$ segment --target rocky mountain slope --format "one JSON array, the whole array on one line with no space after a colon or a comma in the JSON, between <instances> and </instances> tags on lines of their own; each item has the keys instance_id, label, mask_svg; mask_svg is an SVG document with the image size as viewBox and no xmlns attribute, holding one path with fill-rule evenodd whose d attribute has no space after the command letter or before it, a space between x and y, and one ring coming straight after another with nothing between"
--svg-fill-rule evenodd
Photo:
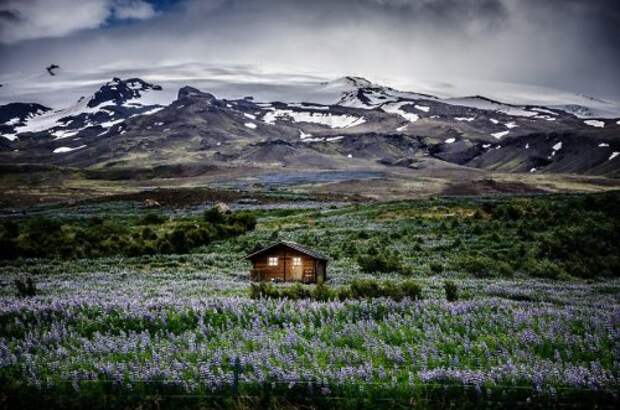
<instances>
[{"instance_id":1,"label":"rocky mountain slope","mask_svg":"<svg viewBox=\"0 0 620 410\"><path fill-rule=\"evenodd\" d=\"M478 96L442 99L431 95L400 91L379 85L358 77L345 77L334 81L320 84L312 93L319 100L332 102L259 102L250 97L239 99L224 99L191 87L180 88L176 100L166 106L155 104L150 96L162 91L161 87L136 78L125 80L116 78L105 84L89 98L82 98L70 108L54 109L35 104L20 103L0 106L0 164L38 163L99 169L142 168L184 164L221 168L244 166L271 168L284 166L305 169L385 168L393 167L416 169L465 167L506 172L591 174L620 177L620 120L607 118L581 118L570 110L553 107L509 104Z\"/></svg>"}]
</instances>

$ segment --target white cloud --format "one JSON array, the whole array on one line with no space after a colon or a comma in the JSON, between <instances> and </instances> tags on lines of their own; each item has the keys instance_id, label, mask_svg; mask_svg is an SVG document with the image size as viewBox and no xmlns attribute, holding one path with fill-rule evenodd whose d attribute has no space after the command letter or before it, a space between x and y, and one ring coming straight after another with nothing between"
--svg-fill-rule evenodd
<instances>
[{"instance_id":1,"label":"white cloud","mask_svg":"<svg viewBox=\"0 0 620 410\"><path fill-rule=\"evenodd\" d=\"M114 14L117 19L147 19L152 17L155 15L155 11L152 5L142 0L117 0L113 6Z\"/></svg>"},{"instance_id":2,"label":"white cloud","mask_svg":"<svg viewBox=\"0 0 620 410\"><path fill-rule=\"evenodd\" d=\"M24 40L48 37L61 37L80 30L97 28L105 24L110 19L146 19L155 15L155 11L151 5L143 0L7 0L0 3L0 43L12 43Z\"/></svg>"}]
</instances>

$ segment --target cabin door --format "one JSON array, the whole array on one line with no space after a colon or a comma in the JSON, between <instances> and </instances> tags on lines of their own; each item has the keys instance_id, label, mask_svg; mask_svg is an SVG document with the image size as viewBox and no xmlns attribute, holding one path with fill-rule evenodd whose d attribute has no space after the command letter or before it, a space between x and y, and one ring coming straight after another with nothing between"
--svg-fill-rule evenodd
<instances>
[{"instance_id":1,"label":"cabin door","mask_svg":"<svg viewBox=\"0 0 620 410\"><path fill-rule=\"evenodd\" d=\"M291 270L291 278L292 280L301 281L303 278L303 267L302 258L300 257L292 257Z\"/></svg>"}]
</instances>

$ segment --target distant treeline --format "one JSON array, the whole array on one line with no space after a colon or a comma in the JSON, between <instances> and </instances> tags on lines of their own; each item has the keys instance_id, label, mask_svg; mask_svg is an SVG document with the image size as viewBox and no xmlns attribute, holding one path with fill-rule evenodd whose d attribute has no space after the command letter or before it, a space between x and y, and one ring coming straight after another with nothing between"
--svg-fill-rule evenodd
<instances>
[{"instance_id":1,"label":"distant treeline","mask_svg":"<svg viewBox=\"0 0 620 410\"><path fill-rule=\"evenodd\" d=\"M0 226L0 259L15 259L20 257L63 258L99 257L120 255L127 256L188 253L193 249L211 243L212 241L234 237L254 229L256 222L255 216L248 212L237 212L226 216L214 208L206 211L202 217L173 219L153 213L147 214L141 218L106 218L94 217L86 219L66 220L37 217L18 221L5 221Z\"/></svg>"}]
</instances>

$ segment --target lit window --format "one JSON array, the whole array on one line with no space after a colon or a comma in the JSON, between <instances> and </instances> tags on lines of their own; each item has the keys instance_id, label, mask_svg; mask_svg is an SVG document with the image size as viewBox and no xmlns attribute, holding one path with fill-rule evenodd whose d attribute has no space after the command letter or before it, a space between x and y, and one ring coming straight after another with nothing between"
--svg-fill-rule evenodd
<instances>
[{"instance_id":1,"label":"lit window","mask_svg":"<svg viewBox=\"0 0 620 410\"><path fill-rule=\"evenodd\" d=\"M302 262L301 257L293 257L293 266L301 266Z\"/></svg>"},{"instance_id":2,"label":"lit window","mask_svg":"<svg viewBox=\"0 0 620 410\"><path fill-rule=\"evenodd\" d=\"M278 266L278 257L269 257L268 260L268 265L271 266Z\"/></svg>"}]
</instances>

